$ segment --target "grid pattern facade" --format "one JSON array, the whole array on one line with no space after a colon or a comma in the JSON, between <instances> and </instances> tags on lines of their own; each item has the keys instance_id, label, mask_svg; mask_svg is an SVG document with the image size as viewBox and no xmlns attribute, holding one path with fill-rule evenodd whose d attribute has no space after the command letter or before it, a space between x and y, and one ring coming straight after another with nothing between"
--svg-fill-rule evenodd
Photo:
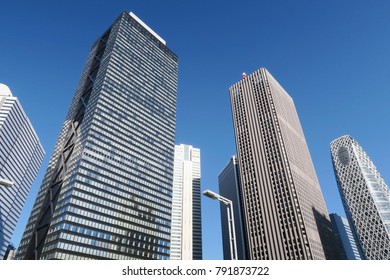
<instances>
[{"instance_id":1,"label":"grid pattern facade","mask_svg":"<svg viewBox=\"0 0 390 280\"><path fill-rule=\"evenodd\" d=\"M165 42L133 14L122 13L114 23L93 45L52 156L16 256L21 259L168 259L170 254L170 239L173 167L178 69L178 57L166 47Z\"/></svg>"},{"instance_id":2,"label":"grid pattern facade","mask_svg":"<svg viewBox=\"0 0 390 280\"><path fill-rule=\"evenodd\" d=\"M241 201L241 192L238 163L236 156L233 156L229 162L221 172L218 177L219 189L219 194L224 197L232 201L235 226L235 231L237 250L237 258L240 260L247 260L246 252L245 229ZM220 203L221 223L222 232L223 252L224 259L227 260L231 259L230 241L227 208L223 203Z\"/></svg>"},{"instance_id":3,"label":"grid pattern facade","mask_svg":"<svg viewBox=\"0 0 390 280\"><path fill-rule=\"evenodd\" d=\"M262 68L248 76L244 76L242 80L230 87L230 92L242 192L244 213L248 243L248 258L253 259L325 259L324 247L326 234L322 234L323 224L330 223L326 207L295 107L292 99L266 69Z\"/></svg>"},{"instance_id":4,"label":"grid pattern facade","mask_svg":"<svg viewBox=\"0 0 390 280\"><path fill-rule=\"evenodd\" d=\"M13 185L9 186L0 185L0 259L3 259L8 247L13 233L25 202L33 182L38 172L44 156L44 150L36 134L17 97L12 96L11 92L0 91L0 178L13 182Z\"/></svg>"},{"instance_id":5,"label":"grid pattern facade","mask_svg":"<svg viewBox=\"0 0 390 280\"><path fill-rule=\"evenodd\" d=\"M371 260L386 260L390 259L390 191L373 163L365 152L355 139L347 135L334 140L331 144L331 152L333 165L336 178L345 211L353 232L358 243L362 250L363 258Z\"/></svg>"},{"instance_id":6,"label":"grid pattern facade","mask_svg":"<svg viewBox=\"0 0 390 280\"><path fill-rule=\"evenodd\" d=\"M201 174L200 169L200 150L189 145L175 145L174 170L172 206L171 256L172 260L202 260L202 255L201 217L201 206L200 183Z\"/></svg>"}]
</instances>

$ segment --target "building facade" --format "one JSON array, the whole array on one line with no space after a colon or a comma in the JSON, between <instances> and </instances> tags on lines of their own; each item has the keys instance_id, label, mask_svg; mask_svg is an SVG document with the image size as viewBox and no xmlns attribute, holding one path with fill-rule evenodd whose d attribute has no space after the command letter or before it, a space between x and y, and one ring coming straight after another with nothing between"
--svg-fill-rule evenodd
<instances>
[{"instance_id":1,"label":"building facade","mask_svg":"<svg viewBox=\"0 0 390 280\"><path fill-rule=\"evenodd\" d=\"M0 259L4 258L11 240L12 236L29 192L38 172L44 156L44 150L34 129L23 109L17 97L13 96L9 88L5 84L0 84Z\"/></svg>"},{"instance_id":2,"label":"building facade","mask_svg":"<svg viewBox=\"0 0 390 280\"><path fill-rule=\"evenodd\" d=\"M93 45L90 52L46 172L17 253L17 259L168 259L170 255L170 242L174 146L176 123L176 108L178 69L178 58L166 45L164 40L132 13L123 12Z\"/></svg>"},{"instance_id":3,"label":"building facade","mask_svg":"<svg viewBox=\"0 0 390 280\"><path fill-rule=\"evenodd\" d=\"M201 205L200 182L201 177L200 160L200 150L189 145L182 145L175 145L174 170L172 205L171 256L171 260L202 260Z\"/></svg>"},{"instance_id":4,"label":"building facade","mask_svg":"<svg viewBox=\"0 0 390 280\"><path fill-rule=\"evenodd\" d=\"M16 251L16 247L11 243L10 243L7 248L6 252L3 259L6 260L14 260L15 258Z\"/></svg>"},{"instance_id":5,"label":"building facade","mask_svg":"<svg viewBox=\"0 0 390 280\"><path fill-rule=\"evenodd\" d=\"M230 96L232 108L242 195L243 213L245 220L249 259L325 259L330 251L331 243L329 239L331 235L330 221L327 210L293 100L265 68L261 68L249 76L243 75L243 79L230 87Z\"/></svg>"},{"instance_id":6,"label":"building facade","mask_svg":"<svg viewBox=\"0 0 390 280\"><path fill-rule=\"evenodd\" d=\"M235 226L235 232L237 251L237 260L247 260L246 251L245 227L244 223L242 203L242 198L237 157L233 156L225 167L218 176L219 192L220 195L232 201ZM227 260L231 259L231 255L230 240L227 207L224 203L220 203L221 223L222 232L223 252L224 259Z\"/></svg>"},{"instance_id":7,"label":"building facade","mask_svg":"<svg viewBox=\"0 0 390 280\"><path fill-rule=\"evenodd\" d=\"M332 141L330 146L333 165L336 179L344 208L353 233L362 251L362 258L372 260L385 260L390 259L390 191L380 174L371 160L355 139L348 135L346 135Z\"/></svg>"},{"instance_id":8,"label":"building facade","mask_svg":"<svg viewBox=\"0 0 390 280\"><path fill-rule=\"evenodd\" d=\"M353 260L362 260L361 255L359 251L359 248L356 242L348 221L346 218L340 216L333 212L330 216L333 228L333 231L339 243L344 254L344 259Z\"/></svg>"}]
</instances>

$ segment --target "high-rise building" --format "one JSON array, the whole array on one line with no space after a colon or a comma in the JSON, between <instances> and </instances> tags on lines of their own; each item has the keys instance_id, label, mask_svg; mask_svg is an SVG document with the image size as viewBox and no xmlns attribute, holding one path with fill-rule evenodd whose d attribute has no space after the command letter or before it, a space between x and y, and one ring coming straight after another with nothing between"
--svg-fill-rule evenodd
<instances>
[{"instance_id":1,"label":"high-rise building","mask_svg":"<svg viewBox=\"0 0 390 280\"><path fill-rule=\"evenodd\" d=\"M3 259L6 260L14 260L16 252L16 247L11 243L10 243L7 248L6 252Z\"/></svg>"},{"instance_id":2,"label":"high-rise building","mask_svg":"<svg viewBox=\"0 0 390 280\"><path fill-rule=\"evenodd\" d=\"M219 194L224 197L232 201L233 207L234 223L235 235L236 239L237 255L238 260L247 260L246 251L245 226L244 224L243 213L241 198L241 190L238 165L236 156L233 156L225 167L218 176L219 188ZM231 252L228 214L226 205L222 203L220 204L221 222L222 233L223 253L224 259L228 260L232 258Z\"/></svg>"},{"instance_id":3,"label":"high-rise building","mask_svg":"<svg viewBox=\"0 0 390 280\"><path fill-rule=\"evenodd\" d=\"M32 184L37 175L44 156L44 150L34 129L23 109L17 97L13 96L9 88L5 84L0 84L0 259L3 259L11 240L14 231Z\"/></svg>"},{"instance_id":4,"label":"high-rise building","mask_svg":"<svg viewBox=\"0 0 390 280\"><path fill-rule=\"evenodd\" d=\"M247 253L249 259L320 259L331 258L331 226L327 210L316 174L304 136L293 100L266 69L262 68L247 77L245 73L240 81L230 87L230 96L232 108L242 195L243 214L245 221L248 248Z\"/></svg>"},{"instance_id":5,"label":"high-rise building","mask_svg":"<svg viewBox=\"0 0 390 280\"><path fill-rule=\"evenodd\" d=\"M329 214L332 224L332 228L337 240L341 246L341 250L344 254L344 259L353 260L361 260L360 251L359 253L359 248L356 242L348 221L346 218L340 216L335 213Z\"/></svg>"},{"instance_id":6,"label":"high-rise building","mask_svg":"<svg viewBox=\"0 0 390 280\"><path fill-rule=\"evenodd\" d=\"M171 242L171 259L176 260L202 260L202 254L201 215L200 180L201 176L200 165L200 150L189 145L179 144L181 145L175 145L174 166L173 192L172 197L172 219Z\"/></svg>"},{"instance_id":7,"label":"high-rise building","mask_svg":"<svg viewBox=\"0 0 390 280\"><path fill-rule=\"evenodd\" d=\"M358 244L362 251L363 258L371 260L390 259L390 191L380 174L373 163L357 141L347 134L331 142L331 155L336 179L344 208L353 233Z\"/></svg>"},{"instance_id":8,"label":"high-rise building","mask_svg":"<svg viewBox=\"0 0 390 280\"><path fill-rule=\"evenodd\" d=\"M17 258L22 259L168 259L170 255L172 191L178 69L178 57L166 46L166 42L135 15L123 12L93 45L90 52L57 142L18 250Z\"/></svg>"}]
</instances>

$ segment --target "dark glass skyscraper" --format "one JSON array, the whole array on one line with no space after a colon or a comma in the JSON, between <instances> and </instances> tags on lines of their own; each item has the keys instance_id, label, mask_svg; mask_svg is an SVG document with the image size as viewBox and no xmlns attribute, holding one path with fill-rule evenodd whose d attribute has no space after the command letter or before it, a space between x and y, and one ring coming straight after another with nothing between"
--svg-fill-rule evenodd
<instances>
[{"instance_id":1,"label":"dark glass skyscraper","mask_svg":"<svg viewBox=\"0 0 390 280\"><path fill-rule=\"evenodd\" d=\"M331 258L331 226L327 210L294 103L292 99L266 69L262 68L247 76L243 74L243 79L230 87L230 93L236 142L243 210L246 237L248 245L247 252L249 259L320 259Z\"/></svg>"},{"instance_id":2,"label":"dark glass skyscraper","mask_svg":"<svg viewBox=\"0 0 390 280\"><path fill-rule=\"evenodd\" d=\"M244 220L243 215L241 187L240 182L238 165L236 156L233 156L225 167L218 176L219 192L220 195L232 201L235 226L235 232L237 252L237 260L243 260L247 259L246 252L246 241ZM222 233L223 251L224 259L228 260L232 258L231 251L229 229L229 219L226 205L220 202L221 223Z\"/></svg>"},{"instance_id":3,"label":"dark glass skyscraper","mask_svg":"<svg viewBox=\"0 0 390 280\"><path fill-rule=\"evenodd\" d=\"M178 58L166 45L165 41L132 13L122 13L113 24L93 45L60 134L19 247L17 258L24 259L169 259L171 217L173 164L176 120L176 105L178 70Z\"/></svg>"},{"instance_id":4,"label":"dark glass skyscraper","mask_svg":"<svg viewBox=\"0 0 390 280\"><path fill-rule=\"evenodd\" d=\"M336 214L337 213L331 213L330 217L332 224L333 231L337 241L339 244L343 259L354 260L360 260L361 258L360 252L349 223L347 219Z\"/></svg>"}]
</instances>

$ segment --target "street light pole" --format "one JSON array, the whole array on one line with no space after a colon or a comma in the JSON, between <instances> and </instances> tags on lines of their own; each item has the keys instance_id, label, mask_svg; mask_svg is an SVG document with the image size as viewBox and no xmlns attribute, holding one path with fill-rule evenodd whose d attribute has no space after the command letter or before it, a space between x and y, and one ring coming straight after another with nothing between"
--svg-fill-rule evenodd
<instances>
[{"instance_id":1,"label":"street light pole","mask_svg":"<svg viewBox=\"0 0 390 280\"><path fill-rule=\"evenodd\" d=\"M221 202L227 206L228 227L229 229L229 239L231 258L233 260L237 260L237 247L236 242L235 225L234 218L233 205L232 201L220 195L209 190L207 190L202 193L206 196L214 200L217 200Z\"/></svg>"}]
</instances>

